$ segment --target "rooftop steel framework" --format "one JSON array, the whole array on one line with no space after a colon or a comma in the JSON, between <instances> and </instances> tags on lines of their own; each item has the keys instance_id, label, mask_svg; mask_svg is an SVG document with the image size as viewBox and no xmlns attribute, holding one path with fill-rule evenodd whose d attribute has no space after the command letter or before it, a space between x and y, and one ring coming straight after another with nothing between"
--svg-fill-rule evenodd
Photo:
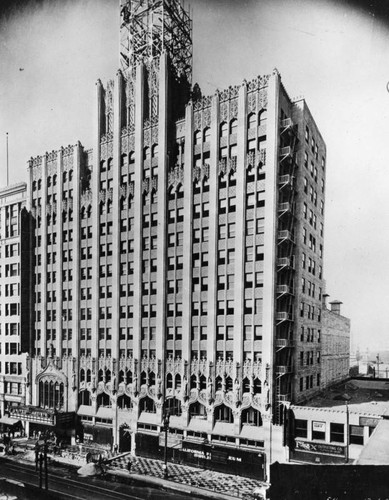
<instances>
[{"instance_id":1,"label":"rooftop steel framework","mask_svg":"<svg viewBox=\"0 0 389 500\"><path fill-rule=\"evenodd\" d=\"M178 77L185 76L190 84L192 79L192 21L188 12L183 5L180 0L121 0L120 58L121 66L123 72L133 69L141 62L150 63L152 59L158 56L164 51L168 54Z\"/></svg>"}]
</instances>

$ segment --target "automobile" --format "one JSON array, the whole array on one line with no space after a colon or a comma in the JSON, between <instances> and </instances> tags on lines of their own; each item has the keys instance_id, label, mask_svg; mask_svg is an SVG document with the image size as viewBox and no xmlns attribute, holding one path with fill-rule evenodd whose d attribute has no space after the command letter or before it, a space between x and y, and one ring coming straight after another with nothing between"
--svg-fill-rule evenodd
<instances>
[{"instance_id":1,"label":"automobile","mask_svg":"<svg viewBox=\"0 0 389 500\"><path fill-rule=\"evenodd\" d=\"M6 449L3 443L0 443L0 456L5 456L6 454Z\"/></svg>"}]
</instances>

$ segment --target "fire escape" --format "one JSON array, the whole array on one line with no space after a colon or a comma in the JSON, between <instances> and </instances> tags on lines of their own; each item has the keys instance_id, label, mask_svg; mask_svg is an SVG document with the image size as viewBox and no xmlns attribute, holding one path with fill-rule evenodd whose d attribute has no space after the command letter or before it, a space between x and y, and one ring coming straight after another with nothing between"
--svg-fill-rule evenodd
<instances>
[{"instance_id":1,"label":"fire escape","mask_svg":"<svg viewBox=\"0 0 389 500\"><path fill-rule=\"evenodd\" d=\"M278 242L275 326L275 390L274 413L274 423L281 423L283 402L291 400L292 369L293 371L294 323L295 279L295 251L296 205L295 172L296 168L295 155L297 140L297 129L290 118L281 120L280 129L279 173L278 186Z\"/></svg>"}]
</instances>

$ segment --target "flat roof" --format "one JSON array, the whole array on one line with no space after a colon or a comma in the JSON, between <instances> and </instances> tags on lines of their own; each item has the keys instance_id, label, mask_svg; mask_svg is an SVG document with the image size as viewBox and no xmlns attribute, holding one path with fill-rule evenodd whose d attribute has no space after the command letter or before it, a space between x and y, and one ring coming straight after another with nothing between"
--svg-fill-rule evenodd
<instances>
[{"instance_id":1,"label":"flat roof","mask_svg":"<svg viewBox=\"0 0 389 500\"><path fill-rule=\"evenodd\" d=\"M352 379L327 389L321 394L306 402L294 406L314 408L318 408L336 411L346 411L346 403L343 397L347 397L349 412L354 413L374 415L381 416L385 414L389 414L389 380L383 379L380 381L368 379L364 380L358 379Z\"/></svg>"}]
</instances>

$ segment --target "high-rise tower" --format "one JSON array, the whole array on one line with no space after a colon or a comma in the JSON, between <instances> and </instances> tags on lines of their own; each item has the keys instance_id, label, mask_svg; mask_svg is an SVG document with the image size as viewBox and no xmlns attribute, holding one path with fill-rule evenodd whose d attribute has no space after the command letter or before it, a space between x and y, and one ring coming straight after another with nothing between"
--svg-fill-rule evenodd
<instances>
[{"instance_id":1,"label":"high-rise tower","mask_svg":"<svg viewBox=\"0 0 389 500\"><path fill-rule=\"evenodd\" d=\"M194 463L201 457L216 467L258 476L270 445L270 424L282 422L284 402L306 399L320 390L320 340L326 147L304 100L291 101L276 71L203 98L198 88L191 91L191 20L179 1L135 1L121 3L121 69L107 85L97 82L95 143L88 152L79 144L30 160L29 204L33 215L35 296L34 343L31 378L38 386L31 392L32 406L53 408L79 416L73 432L106 445L114 443L140 454L160 456L159 438L165 409L170 411L170 433L174 435L180 460Z\"/></svg>"}]
</instances>

